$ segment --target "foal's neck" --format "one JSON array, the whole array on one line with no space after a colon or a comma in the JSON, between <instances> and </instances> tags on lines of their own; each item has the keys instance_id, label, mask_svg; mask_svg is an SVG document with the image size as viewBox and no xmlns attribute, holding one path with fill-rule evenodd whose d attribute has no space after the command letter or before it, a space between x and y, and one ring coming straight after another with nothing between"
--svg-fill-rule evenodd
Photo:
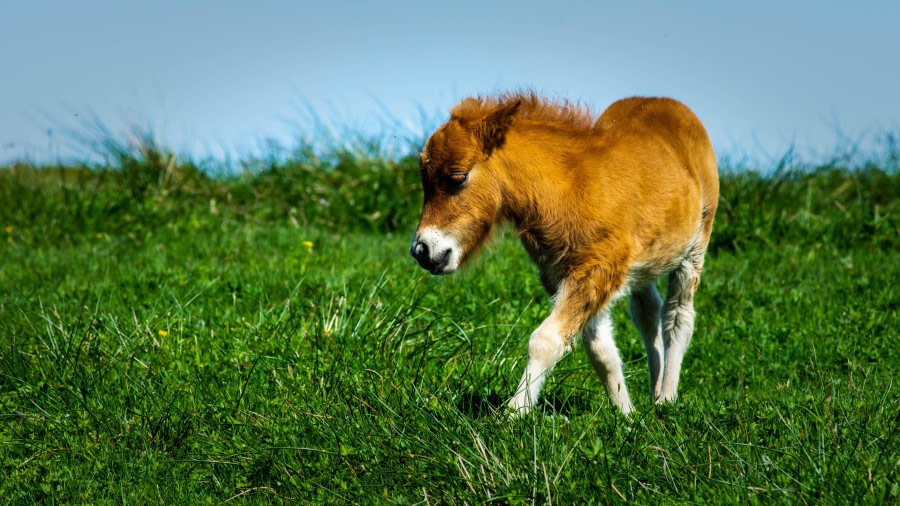
<instances>
[{"instance_id":1,"label":"foal's neck","mask_svg":"<svg viewBox=\"0 0 900 506\"><path fill-rule=\"evenodd\" d=\"M494 162L501 179L503 198L503 214L513 221L520 232L528 230L541 234L550 223L556 228L572 217L571 210L578 209L580 196L577 186L577 175L568 160L577 159L579 146L571 144L571 138L556 130L530 128L509 132L506 143L496 154ZM563 214L562 209L570 210Z\"/></svg>"}]
</instances>

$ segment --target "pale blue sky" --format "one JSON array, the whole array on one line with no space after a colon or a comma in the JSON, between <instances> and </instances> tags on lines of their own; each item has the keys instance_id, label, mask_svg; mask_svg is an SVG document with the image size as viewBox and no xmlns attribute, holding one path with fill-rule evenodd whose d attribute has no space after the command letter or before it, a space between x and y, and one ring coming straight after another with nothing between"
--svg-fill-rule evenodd
<instances>
[{"instance_id":1,"label":"pale blue sky","mask_svg":"<svg viewBox=\"0 0 900 506\"><path fill-rule=\"evenodd\" d=\"M421 130L420 106L435 121L442 120L451 104L466 95L522 86L586 102L600 110L615 99L632 95L669 95L688 103L706 124L718 152L779 155L793 142L803 152L829 153L836 143L836 128L851 136L882 130L900 131L900 2L772 1L736 2L534 2L464 1L432 2L122 1L2 0L0 8L0 163L24 156L39 160L72 154L59 135L67 128L84 131L91 113L119 133L129 125L150 126L171 147L198 157L260 152L260 140L269 137L290 145L306 102L328 121L368 131L382 130L386 111L409 131Z\"/></svg>"}]
</instances>

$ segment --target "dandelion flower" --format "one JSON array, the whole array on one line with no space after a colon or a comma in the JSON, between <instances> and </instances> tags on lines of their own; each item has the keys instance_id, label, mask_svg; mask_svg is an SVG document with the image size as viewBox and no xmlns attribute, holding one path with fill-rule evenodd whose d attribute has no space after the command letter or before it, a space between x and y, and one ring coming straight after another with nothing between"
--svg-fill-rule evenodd
<instances>
[{"instance_id":1,"label":"dandelion flower","mask_svg":"<svg viewBox=\"0 0 900 506\"><path fill-rule=\"evenodd\" d=\"M170 334L165 330L159 330L158 332L159 336L164 337L168 336Z\"/></svg>"},{"instance_id":2,"label":"dandelion flower","mask_svg":"<svg viewBox=\"0 0 900 506\"><path fill-rule=\"evenodd\" d=\"M306 241L302 241L302 245L303 245L309 249L312 249L313 245L313 243L312 241L304 240Z\"/></svg>"},{"instance_id":3,"label":"dandelion flower","mask_svg":"<svg viewBox=\"0 0 900 506\"><path fill-rule=\"evenodd\" d=\"M11 234L13 231L13 227L11 226L6 226L4 229L4 230L7 234Z\"/></svg>"}]
</instances>

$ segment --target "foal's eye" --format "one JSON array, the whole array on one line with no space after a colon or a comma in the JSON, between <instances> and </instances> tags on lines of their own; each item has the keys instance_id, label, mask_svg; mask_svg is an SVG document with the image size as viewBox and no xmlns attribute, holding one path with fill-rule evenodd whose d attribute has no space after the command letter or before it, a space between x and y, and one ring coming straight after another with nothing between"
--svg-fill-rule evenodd
<instances>
[{"instance_id":1,"label":"foal's eye","mask_svg":"<svg viewBox=\"0 0 900 506\"><path fill-rule=\"evenodd\" d=\"M468 178L468 173L464 172L453 172L448 175L447 179L450 186L457 189L462 187L466 182Z\"/></svg>"}]
</instances>

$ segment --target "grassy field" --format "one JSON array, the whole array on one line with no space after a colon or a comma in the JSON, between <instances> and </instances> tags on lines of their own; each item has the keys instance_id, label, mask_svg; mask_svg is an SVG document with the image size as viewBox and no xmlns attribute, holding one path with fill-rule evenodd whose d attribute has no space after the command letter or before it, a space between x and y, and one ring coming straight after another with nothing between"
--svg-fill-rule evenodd
<instances>
[{"instance_id":1,"label":"grassy field","mask_svg":"<svg viewBox=\"0 0 900 506\"><path fill-rule=\"evenodd\" d=\"M871 164L798 168L790 163L763 168L767 177L743 167L723 167L721 207L697 304L696 334L686 359L678 404L651 405L643 347L622 303L615 309L615 329L637 413L628 421L613 409L580 349L563 359L545 388L541 409L512 421L494 412L512 392L524 366L527 337L550 310L533 268L511 234L503 233L473 267L451 278L430 278L406 253L421 201L416 161L341 150L324 154L302 149L288 157L248 160L238 174L218 177L152 146L136 149L113 145L107 167L10 167L0 170L0 493L3 502L223 502L571 503L636 501L647 503L895 503L900 500L900 405L898 327L900 323L900 174L896 149Z\"/></svg>"}]
</instances>

